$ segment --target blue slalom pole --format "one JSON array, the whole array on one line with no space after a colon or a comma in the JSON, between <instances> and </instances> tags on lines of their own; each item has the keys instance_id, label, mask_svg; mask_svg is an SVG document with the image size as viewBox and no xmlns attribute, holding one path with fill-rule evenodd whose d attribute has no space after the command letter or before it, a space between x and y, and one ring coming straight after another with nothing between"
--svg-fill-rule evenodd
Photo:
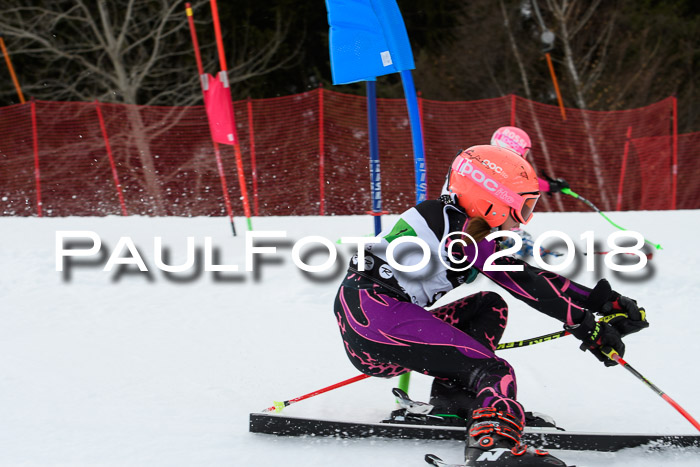
<instances>
[{"instance_id":1,"label":"blue slalom pole","mask_svg":"<svg viewBox=\"0 0 700 467\"><path fill-rule=\"evenodd\" d=\"M367 106L368 118L368 128L370 155L370 169L371 185L372 211L374 214L374 226L375 236L379 235L382 229L381 222L382 202L380 169L377 113L376 92L376 82L369 79L366 83Z\"/></svg>"},{"instance_id":2,"label":"blue slalom pole","mask_svg":"<svg viewBox=\"0 0 700 467\"><path fill-rule=\"evenodd\" d=\"M414 165L416 192L416 204L426 200L427 195L426 182L426 167L423 146L423 142L419 109L415 88L410 70L399 71L402 79L406 103L408 110L411 129L414 158Z\"/></svg>"}]
</instances>

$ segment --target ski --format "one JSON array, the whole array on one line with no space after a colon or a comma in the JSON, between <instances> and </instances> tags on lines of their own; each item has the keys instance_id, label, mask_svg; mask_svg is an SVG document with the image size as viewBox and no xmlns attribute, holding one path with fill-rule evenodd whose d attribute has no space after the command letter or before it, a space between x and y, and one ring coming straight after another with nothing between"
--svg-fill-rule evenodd
<instances>
[{"instance_id":1,"label":"ski","mask_svg":"<svg viewBox=\"0 0 700 467\"><path fill-rule=\"evenodd\" d=\"M441 440L466 440L466 427L456 425L432 425L422 424L349 422L336 420L303 418L265 413L250 413L249 432L282 436L314 436L348 438L359 438L376 437L402 439ZM671 446L684 447L700 447L700 435L674 434L646 434L600 433L562 431L552 428L526 427L523 434L522 442L531 446L542 449L551 449L609 451L617 451L621 449L640 446L659 447Z\"/></svg>"}]
</instances>

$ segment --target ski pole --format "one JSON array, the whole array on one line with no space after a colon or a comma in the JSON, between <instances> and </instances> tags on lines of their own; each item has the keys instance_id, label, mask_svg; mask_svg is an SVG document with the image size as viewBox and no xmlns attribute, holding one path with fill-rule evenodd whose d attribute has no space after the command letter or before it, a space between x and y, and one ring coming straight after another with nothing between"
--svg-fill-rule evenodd
<instances>
[{"instance_id":1,"label":"ski pole","mask_svg":"<svg viewBox=\"0 0 700 467\"><path fill-rule=\"evenodd\" d=\"M560 191L563 193L568 195L583 202L594 210L598 213L612 225L622 231L629 230L615 223L603 212L591 202L585 198L578 194L574 192L569 188L562 188ZM663 249L660 244L656 244L644 238L644 242L651 244L655 249L659 250Z\"/></svg>"},{"instance_id":2,"label":"ski pole","mask_svg":"<svg viewBox=\"0 0 700 467\"><path fill-rule=\"evenodd\" d=\"M496 350L501 350L513 348L518 348L533 345L571 335L569 331L563 330L548 334L523 340L506 343L502 343L497 346ZM605 316L599 319L599 322L607 322L614 317L618 316L620 315L608 315L610 316Z\"/></svg>"},{"instance_id":3,"label":"ski pole","mask_svg":"<svg viewBox=\"0 0 700 467\"><path fill-rule=\"evenodd\" d=\"M601 350L606 356L619 364L631 373L650 388L658 395L664 399L689 421L694 427L700 431L700 424L691 415L669 396L662 391L637 371L630 365L612 348L609 354Z\"/></svg>"},{"instance_id":4,"label":"ski pole","mask_svg":"<svg viewBox=\"0 0 700 467\"><path fill-rule=\"evenodd\" d=\"M263 412L272 412L279 413L286 407L297 402L304 400L329 391L370 377L371 375L361 374L354 377L329 386L310 393L296 398L284 401L274 401L273 406L267 408L261 411Z\"/></svg>"},{"instance_id":5,"label":"ski pole","mask_svg":"<svg viewBox=\"0 0 700 467\"><path fill-rule=\"evenodd\" d=\"M518 348L536 344L552 340L569 335L570 335L570 332L563 330L552 333L519 341L517 341L506 343L502 343L497 346L496 350L500 350L514 348Z\"/></svg>"}]
</instances>

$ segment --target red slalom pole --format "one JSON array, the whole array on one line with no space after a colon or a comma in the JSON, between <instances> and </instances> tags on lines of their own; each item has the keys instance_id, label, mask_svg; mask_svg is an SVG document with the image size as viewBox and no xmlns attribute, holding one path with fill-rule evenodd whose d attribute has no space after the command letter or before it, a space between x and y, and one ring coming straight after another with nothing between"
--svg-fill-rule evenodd
<instances>
[{"instance_id":1,"label":"red slalom pole","mask_svg":"<svg viewBox=\"0 0 700 467\"><path fill-rule=\"evenodd\" d=\"M234 237L236 233L232 208L231 204L221 155L218 143L212 138L213 145L217 167L219 174L225 206L230 222ZM206 77L204 72L193 16L193 12L190 2L185 4L187 17L197 65L200 81L200 85L204 95L205 87L205 81Z\"/></svg>"},{"instance_id":2,"label":"red slalom pole","mask_svg":"<svg viewBox=\"0 0 700 467\"><path fill-rule=\"evenodd\" d=\"M246 185L240 145L235 124L232 127L234 139L233 144L238 175L239 185L243 202L244 213L246 217L248 230L253 231L251 218L250 205ZM214 26L221 71L219 75L222 80L224 80L225 87L229 87L226 61L220 24L218 11L217 0L210 0L210 4Z\"/></svg>"},{"instance_id":3,"label":"red slalom pole","mask_svg":"<svg viewBox=\"0 0 700 467\"><path fill-rule=\"evenodd\" d=\"M41 182L39 158L38 139L38 133L36 113L36 105L34 100L32 99L30 105L32 129L33 148L34 156L34 171L36 191L37 209L37 216L41 218L43 213L42 209L43 203L41 193Z\"/></svg>"},{"instance_id":4,"label":"red slalom pole","mask_svg":"<svg viewBox=\"0 0 700 467\"><path fill-rule=\"evenodd\" d=\"M370 377L370 375L361 374L354 377L332 385L302 396L285 401L275 401L273 405L261 411L263 412L280 412L283 408L295 403L338 388Z\"/></svg>"},{"instance_id":5,"label":"red slalom pole","mask_svg":"<svg viewBox=\"0 0 700 467\"><path fill-rule=\"evenodd\" d=\"M700 423L697 421L683 408L669 396L662 391L637 371L622 358L615 350L611 350L610 353L603 353L626 369L636 377L643 382L678 411L682 415L700 432Z\"/></svg>"}]
</instances>

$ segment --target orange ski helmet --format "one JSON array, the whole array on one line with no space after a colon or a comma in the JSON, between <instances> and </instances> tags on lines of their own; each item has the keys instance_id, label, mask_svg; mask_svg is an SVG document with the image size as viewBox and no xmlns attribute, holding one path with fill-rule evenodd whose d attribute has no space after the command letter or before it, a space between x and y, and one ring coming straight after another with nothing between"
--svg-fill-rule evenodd
<instances>
[{"instance_id":1,"label":"orange ski helmet","mask_svg":"<svg viewBox=\"0 0 700 467\"><path fill-rule=\"evenodd\" d=\"M491 141L491 145L502 147L513 150L514 151L524 158L527 158L530 152L531 146L531 141L527 133L518 127L506 126L497 129L492 136Z\"/></svg>"},{"instance_id":2,"label":"orange ski helmet","mask_svg":"<svg viewBox=\"0 0 700 467\"><path fill-rule=\"evenodd\" d=\"M455 194L458 204L465 209L469 217L481 217L492 227L497 227L503 224L508 218L510 212L519 223L527 224L532 217L535 205L540 196L538 182L534 169L528 162L513 151L496 146L486 145L477 145L463 151L453 160L448 179L448 191Z\"/></svg>"}]
</instances>

